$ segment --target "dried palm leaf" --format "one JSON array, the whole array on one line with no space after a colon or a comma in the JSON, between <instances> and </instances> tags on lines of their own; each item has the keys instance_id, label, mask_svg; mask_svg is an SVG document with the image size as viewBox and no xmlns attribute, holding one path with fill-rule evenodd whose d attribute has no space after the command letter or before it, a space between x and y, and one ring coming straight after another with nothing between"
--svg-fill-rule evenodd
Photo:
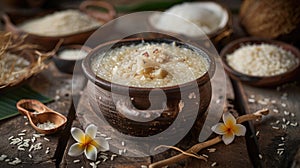
<instances>
[{"instance_id":1,"label":"dried palm leaf","mask_svg":"<svg viewBox=\"0 0 300 168\"><path fill-rule=\"evenodd\" d=\"M45 53L40 51L41 48L37 45L25 43L26 35L20 36L15 35L9 32L0 32L0 89L8 86L12 86L17 84L32 76L33 75L38 73L47 67L46 60L50 57L55 54L62 42L61 40L51 52L47 52Z\"/></svg>"}]
</instances>

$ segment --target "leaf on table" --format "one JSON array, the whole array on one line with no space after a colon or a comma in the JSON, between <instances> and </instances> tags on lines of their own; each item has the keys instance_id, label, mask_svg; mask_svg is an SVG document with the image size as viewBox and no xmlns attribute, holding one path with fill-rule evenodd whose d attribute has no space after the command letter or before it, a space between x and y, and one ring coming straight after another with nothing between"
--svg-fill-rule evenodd
<instances>
[{"instance_id":1,"label":"leaf on table","mask_svg":"<svg viewBox=\"0 0 300 168\"><path fill-rule=\"evenodd\" d=\"M51 98L49 98L35 91L28 86L26 85L22 85L24 86L17 87L4 93L0 93L0 120L2 120L18 115L19 113L16 107L16 103L21 99L35 99L40 101L43 103L48 103L54 100Z\"/></svg>"}]
</instances>

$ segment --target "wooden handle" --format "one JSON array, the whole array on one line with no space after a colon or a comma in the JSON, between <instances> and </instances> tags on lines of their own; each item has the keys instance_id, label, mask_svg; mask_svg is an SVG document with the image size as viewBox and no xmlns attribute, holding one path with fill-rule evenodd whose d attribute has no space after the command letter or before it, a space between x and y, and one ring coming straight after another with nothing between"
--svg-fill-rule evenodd
<instances>
[{"instance_id":1,"label":"wooden handle","mask_svg":"<svg viewBox=\"0 0 300 168\"><path fill-rule=\"evenodd\" d=\"M46 111L49 111L54 112L53 110L49 108L39 101L38 100L30 99L21 99L21 100L17 102L16 106L19 112L24 115L31 115L31 112L27 110L29 109L31 110L35 110L35 112L42 113Z\"/></svg>"},{"instance_id":2,"label":"wooden handle","mask_svg":"<svg viewBox=\"0 0 300 168\"><path fill-rule=\"evenodd\" d=\"M92 1L84 1L80 4L79 9L89 15L100 21L108 22L109 21L116 17L116 12L114 8L111 4L104 1L96 1L90 0ZM93 7L91 6L103 8L107 10L107 12L102 12L98 10L94 9L88 9L88 7Z\"/></svg>"},{"instance_id":3,"label":"wooden handle","mask_svg":"<svg viewBox=\"0 0 300 168\"><path fill-rule=\"evenodd\" d=\"M137 109L134 107L129 99L122 99L118 101L117 100L116 107L117 111L127 118L135 121L142 122L146 122L154 120L156 118L160 117L163 112L168 110L168 108L165 104L164 108L153 110L147 109L149 110L141 110Z\"/></svg>"}]
</instances>

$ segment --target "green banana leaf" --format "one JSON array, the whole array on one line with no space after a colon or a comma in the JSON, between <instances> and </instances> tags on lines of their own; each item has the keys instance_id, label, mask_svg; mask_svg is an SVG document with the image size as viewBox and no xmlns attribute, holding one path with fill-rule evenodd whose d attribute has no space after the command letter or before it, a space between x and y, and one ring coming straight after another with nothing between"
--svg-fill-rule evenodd
<instances>
[{"instance_id":1,"label":"green banana leaf","mask_svg":"<svg viewBox=\"0 0 300 168\"><path fill-rule=\"evenodd\" d=\"M167 9L176 4L180 3L187 2L187 0L168 0L160 1L157 0L153 1L146 1L138 3L125 5L119 5L115 7L117 12L121 12L125 13L132 12L143 11L158 10L162 10ZM192 0L188 0L190 1Z\"/></svg>"},{"instance_id":2,"label":"green banana leaf","mask_svg":"<svg viewBox=\"0 0 300 168\"><path fill-rule=\"evenodd\" d=\"M47 97L37 92L32 89L27 85L22 85L24 86L17 87L3 93L0 93L0 120L2 120L18 115L19 113L16 107L16 103L21 99L35 99L40 101L43 103L48 103L54 100L52 99Z\"/></svg>"}]
</instances>

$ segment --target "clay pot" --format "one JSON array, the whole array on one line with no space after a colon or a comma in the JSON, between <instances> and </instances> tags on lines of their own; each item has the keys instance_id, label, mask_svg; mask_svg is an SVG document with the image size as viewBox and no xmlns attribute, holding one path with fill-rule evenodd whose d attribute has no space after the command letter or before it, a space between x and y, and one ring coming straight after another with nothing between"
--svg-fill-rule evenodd
<instances>
[{"instance_id":1,"label":"clay pot","mask_svg":"<svg viewBox=\"0 0 300 168\"><path fill-rule=\"evenodd\" d=\"M151 43L171 43L175 40L161 39L150 39L148 40L139 38L122 40L114 44L113 42L100 45L93 50L83 61L82 67L85 75L88 79L87 90L89 97L89 101L90 105L97 115L104 118L110 125L122 133L135 136L144 137L157 134L165 130L180 116L182 120L176 129L180 129L182 125L192 122L201 118L208 108L212 95L210 77L214 70L214 61L207 55L203 56L210 61L210 67L209 71L199 78L194 81L174 86L155 88L131 87L114 83L103 79L95 75L91 68L91 63L93 60L99 53L104 52L111 47L111 49L134 44L139 44L143 41ZM177 45L183 47L191 49L197 52L203 53L203 51L193 46L177 41L176 42ZM158 109L148 109L153 102L150 103L150 97L150 93L155 104L160 104ZM163 91L166 97L165 106L160 100L161 96L160 91ZM198 136L201 128L197 126ZM191 94L196 94L195 98L191 98ZM193 112L197 112L194 117ZM135 120L137 116L140 120ZM175 130L176 132L180 130Z\"/></svg>"},{"instance_id":2,"label":"clay pot","mask_svg":"<svg viewBox=\"0 0 300 168\"><path fill-rule=\"evenodd\" d=\"M37 44L43 47L44 50L49 50L53 49L58 42L62 39L63 41L63 45L72 44L83 44L87 39L97 28L90 30L74 34L67 35L61 36L44 36L28 33L18 28L16 25L21 23L27 20L44 16L54 12L56 12L51 10L41 12L39 10L35 13L26 13L22 16L16 16L13 14L3 14L2 17L5 23L5 30L20 35L27 34L26 41L33 44ZM106 2L102 1L84 1L79 5L79 10L96 19L102 21L107 22L111 20L115 17L116 13L114 7L110 4ZM95 6L106 9L107 13L104 13L88 9L91 6Z\"/></svg>"}]
</instances>

